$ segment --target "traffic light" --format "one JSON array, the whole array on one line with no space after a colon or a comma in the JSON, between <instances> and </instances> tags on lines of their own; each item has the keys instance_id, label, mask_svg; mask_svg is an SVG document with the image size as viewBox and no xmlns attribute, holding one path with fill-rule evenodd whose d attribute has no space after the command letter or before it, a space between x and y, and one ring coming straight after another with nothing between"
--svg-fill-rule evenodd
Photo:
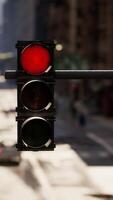
<instances>
[{"instance_id":1,"label":"traffic light","mask_svg":"<svg viewBox=\"0 0 113 200\"><path fill-rule=\"evenodd\" d=\"M33 41L18 41L16 45L17 51L17 118L16 116L17 124L17 149L24 151L31 150L29 151L48 150L54 150L55 146L54 139L54 123L55 117L54 94L55 75L54 68L54 46L55 46L53 42Z\"/></svg>"}]
</instances>

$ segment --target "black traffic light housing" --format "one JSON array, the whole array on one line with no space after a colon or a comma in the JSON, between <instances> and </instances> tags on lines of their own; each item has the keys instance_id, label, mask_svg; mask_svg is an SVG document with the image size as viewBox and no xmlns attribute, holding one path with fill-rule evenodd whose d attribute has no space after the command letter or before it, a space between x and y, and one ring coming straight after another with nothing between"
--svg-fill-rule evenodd
<instances>
[{"instance_id":1,"label":"black traffic light housing","mask_svg":"<svg viewBox=\"0 0 113 200\"><path fill-rule=\"evenodd\" d=\"M26 151L28 150L32 151L47 150L54 150L55 146L54 139L54 124L55 116L54 93L55 75L54 68L54 46L55 46L53 42L33 41L18 41L16 45L17 51L17 75L18 73L17 80L17 118L16 116L17 124L17 149L22 151Z\"/></svg>"},{"instance_id":2,"label":"black traffic light housing","mask_svg":"<svg viewBox=\"0 0 113 200\"><path fill-rule=\"evenodd\" d=\"M55 118L54 97L54 89L55 79L94 79L113 79L113 70L57 70L56 69L54 73L54 42L32 41L18 41L16 46L17 48L17 70L7 70L5 73L5 79L16 79L17 81L17 120L17 129L18 133L17 142L17 149L26 151L29 150L33 151L44 150L54 150L55 146L54 139L54 122ZM48 68L41 73L37 74L27 73L27 71L23 68L21 60L21 56L24 51L28 46L32 46L34 45L44 47L50 54L50 59L48 63ZM46 85L49 89L49 93L48 97L51 101L47 104L48 101L43 101L45 106L43 107L41 103L44 99L42 98L45 93L39 93L44 89L36 90L36 94L41 94L41 100L38 105L36 98L31 98L36 96L31 94L28 91L32 91L32 87L37 89L38 85L42 85L38 88L45 88L44 85ZM35 70L39 68L35 65ZM39 47L38 50L42 50ZM42 62L42 58L39 60ZM30 67L32 68L32 64ZM36 85L34 86L31 85Z\"/></svg>"}]
</instances>

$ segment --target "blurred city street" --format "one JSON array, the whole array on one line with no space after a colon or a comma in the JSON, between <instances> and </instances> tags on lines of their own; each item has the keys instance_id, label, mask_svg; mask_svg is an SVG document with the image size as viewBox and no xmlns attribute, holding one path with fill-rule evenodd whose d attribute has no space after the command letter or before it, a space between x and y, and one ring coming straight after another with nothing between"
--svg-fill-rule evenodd
<instances>
[{"instance_id":1,"label":"blurred city street","mask_svg":"<svg viewBox=\"0 0 113 200\"><path fill-rule=\"evenodd\" d=\"M107 120L103 119L105 122L103 123L102 119L95 117L90 118L88 115L87 124L85 127L81 127L77 121L77 119L73 120L70 115L69 111L68 102L69 99L65 97L58 98L57 119L55 123L55 133L56 147L54 152L22 152L22 159L19 166L13 166L8 163L4 166L0 165L0 176L1 180L0 193L0 199L7 200L24 198L29 200L42 199L48 200L61 199L69 200L71 194L71 198L81 200L113 199L113 142L112 131L113 133L112 121L107 124ZM0 85L4 84L4 88L0 87L0 117L1 121L0 130L0 141L4 138L12 138L16 140L16 124L15 120L16 112L15 114L16 100L16 89L12 88L12 85L4 82L4 78L2 76Z\"/></svg>"},{"instance_id":2,"label":"blurred city street","mask_svg":"<svg viewBox=\"0 0 113 200\"><path fill-rule=\"evenodd\" d=\"M72 200L113 200L113 79L111 76L113 72L113 1L103 0L53 0L0 0L0 200ZM75 69L79 72L98 73L95 77L88 76L82 77L78 77ZM108 69L110 75L103 78L101 70L105 73ZM5 74L6 69L10 71Z\"/></svg>"}]
</instances>

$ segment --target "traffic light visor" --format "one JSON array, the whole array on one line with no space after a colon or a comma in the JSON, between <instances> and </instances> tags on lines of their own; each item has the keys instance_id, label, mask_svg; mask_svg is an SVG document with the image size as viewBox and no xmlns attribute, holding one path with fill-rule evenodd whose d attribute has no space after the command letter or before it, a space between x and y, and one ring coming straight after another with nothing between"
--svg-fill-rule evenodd
<instances>
[{"instance_id":1,"label":"traffic light visor","mask_svg":"<svg viewBox=\"0 0 113 200\"><path fill-rule=\"evenodd\" d=\"M21 60L20 60L23 70L29 74L33 75L37 75L42 74L49 68L51 58L49 50L45 47L40 45L35 44L31 44L33 45L30 45L24 48L22 52L21 53Z\"/></svg>"}]
</instances>

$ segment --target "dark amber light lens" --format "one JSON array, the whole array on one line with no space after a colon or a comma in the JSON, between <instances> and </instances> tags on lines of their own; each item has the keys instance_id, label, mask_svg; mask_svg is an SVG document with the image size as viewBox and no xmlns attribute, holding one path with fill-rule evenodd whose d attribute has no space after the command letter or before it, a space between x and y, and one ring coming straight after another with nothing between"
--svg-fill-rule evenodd
<instances>
[{"instance_id":1,"label":"dark amber light lens","mask_svg":"<svg viewBox=\"0 0 113 200\"><path fill-rule=\"evenodd\" d=\"M33 117L29 119L24 122L21 129L22 138L23 142L26 146L34 148L38 148L45 145L50 141L51 131L51 127L49 123L47 121L42 118L34 117Z\"/></svg>"},{"instance_id":2,"label":"dark amber light lens","mask_svg":"<svg viewBox=\"0 0 113 200\"><path fill-rule=\"evenodd\" d=\"M50 64L50 53L47 48L44 47L40 45L31 45L27 47L22 51L21 56L21 64L25 72L27 72L29 74L36 75L44 73L48 68Z\"/></svg>"},{"instance_id":3,"label":"dark amber light lens","mask_svg":"<svg viewBox=\"0 0 113 200\"><path fill-rule=\"evenodd\" d=\"M42 110L46 108L47 110L51 105L52 99L52 95L49 88L46 83L45 83L41 81L33 80L34 81L30 81L23 86L21 94L21 100L24 106L25 107L30 110L37 111Z\"/></svg>"}]
</instances>

